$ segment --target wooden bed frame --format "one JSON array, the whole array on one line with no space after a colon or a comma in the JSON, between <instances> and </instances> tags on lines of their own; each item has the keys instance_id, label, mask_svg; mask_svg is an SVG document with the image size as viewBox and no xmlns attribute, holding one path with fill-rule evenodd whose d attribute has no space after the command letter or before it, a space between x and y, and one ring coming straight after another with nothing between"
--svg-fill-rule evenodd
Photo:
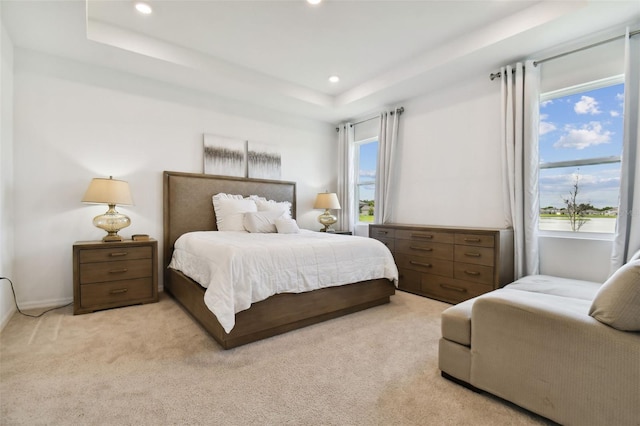
<instances>
[{"instance_id":1,"label":"wooden bed frame","mask_svg":"<svg viewBox=\"0 0 640 426\"><path fill-rule=\"evenodd\" d=\"M227 334L204 302L204 288L181 272L168 268L172 255L175 241L183 232L216 230L216 222L211 196L221 192L246 195L258 195L278 201L290 201L292 205L292 216L296 211L296 183L291 182L164 171L164 242L163 247L164 287L212 336L223 348L228 349L309 325L389 302L395 291L393 283L386 279L370 280L343 286L326 288L304 293L288 293L275 295L263 301L254 304L248 309L236 314L235 327Z\"/></svg>"}]
</instances>

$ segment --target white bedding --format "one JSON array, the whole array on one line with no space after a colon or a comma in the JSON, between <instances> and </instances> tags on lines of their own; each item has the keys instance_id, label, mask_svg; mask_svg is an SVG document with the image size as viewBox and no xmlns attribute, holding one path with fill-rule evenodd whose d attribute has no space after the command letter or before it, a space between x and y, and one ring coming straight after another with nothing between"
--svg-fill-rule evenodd
<instances>
[{"instance_id":1,"label":"white bedding","mask_svg":"<svg viewBox=\"0 0 640 426\"><path fill-rule=\"evenodd\" d=\"M393 257L385 245L374 239L301 230L295 234L230 232L216 231L191 232L178 238L169 267L180 271L205 287L205 302L228 334L235 326L235 313L248 309L252 303L263 300L277 293L298 293L372 279L387 278L397 285L398 273Z\"/></svg>"}]
</instances>

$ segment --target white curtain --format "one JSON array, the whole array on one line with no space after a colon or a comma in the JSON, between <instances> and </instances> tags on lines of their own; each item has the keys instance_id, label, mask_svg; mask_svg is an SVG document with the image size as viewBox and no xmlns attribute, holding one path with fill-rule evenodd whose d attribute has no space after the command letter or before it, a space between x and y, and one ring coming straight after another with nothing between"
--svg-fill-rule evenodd
<instances>
[{"instance_id":1,"label":"white curtain","mask_svg":"<svg viewBox=\"0 0 640 426\"><path fill-rule=\"evenodd\" d=\"M623 146L621 170L621 182L617 224L612 251L611 274L621 266L640 248L640 184L640 157L638 153L639 138L640 134L638 124L640 117L640 36L630 37L627 29L625 45L625 81Z\"/></svg>"},{"instance_id":2,"label":"white curtain","mask_svg":"<svg viewBox=\"0 0 640 426\"><path fill-rule=\"evenodd\" d=\"M538 168L539 86L540 77L538 68L534 66L533 61L526 61L525 64L517 63L514 67L506 66L501 69L501 95L502 129L501 141L503 149L502 158L505 219L507 226L512 226L514 231L514 279L539 273L538 230L539 201L538 196Z\"/></svg>"},{"instance_id":3,"label":"white curtain","mask_svg":"<svg viewBox=\"0 0 640 426\"><path fill-rule=\"evenodd\" d=\"M354 197L355 176L354 167L354 127L349 123L344 123L339 126L338 135L338 182L337 195L340 203L341 209L337 211L338 222L340 229L347 231L353 231L354 227L354 208L355 204Z\"/></svg>"},{"instance_id":4,"label":"white curtain","mask_svg":"<svg viewBox=\"0 0 640 426\"><path fill-rule=\"evenodd\" d=\"M399 123L400 112L396 110L381 113L380 118L380 129L378 135L378 160L376 170L375 203L375 212L374 221L377 225L391 221L393 192L393 182L395 170L396 152L398 143Z\"/></svg>"}]
</instances>

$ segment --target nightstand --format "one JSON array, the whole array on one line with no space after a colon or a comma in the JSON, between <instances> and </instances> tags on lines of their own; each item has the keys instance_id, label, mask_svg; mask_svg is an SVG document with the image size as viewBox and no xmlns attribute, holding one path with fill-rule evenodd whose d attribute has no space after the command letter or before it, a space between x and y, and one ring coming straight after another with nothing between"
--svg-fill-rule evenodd
<instances>
[{"instance_id":1,"label":"nightstand","mask_svg":"<svg viewBox=\"0 0 640 426\"><path fill-rule=\"evenodd\" d=\"M90 313L98 310L145 303L158 302L158 290L157 271L158 263L157 240L151 239L147 241L124 240L120 242L103 242L99 241L77 242L73 245L74 305L74 314Z\"/></svg>"}]
</instances>

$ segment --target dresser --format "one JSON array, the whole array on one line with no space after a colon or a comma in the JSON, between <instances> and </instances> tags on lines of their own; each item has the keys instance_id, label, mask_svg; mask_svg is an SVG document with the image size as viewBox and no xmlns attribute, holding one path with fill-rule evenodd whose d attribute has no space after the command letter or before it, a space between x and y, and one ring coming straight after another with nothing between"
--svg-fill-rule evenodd
<instances>
[{"instance_id":1,"label":"dresser","mask_svg":"<svg viewBox=\"0 0 640 426\"><path fill-rule=\"evenodd\" d=\"M126 240L119 242L76 242L73 246L74 308L74 314L80 314L89 313L97 310L158 301L158 289L157 272L158 264L157 241L153 239L146 241L136 241Z\"/></svg>"},{"instance_id":2,"label":"dresser","mask_svg":"<svg viewBox=\"0 0 640 426\"><path fill-rule=\"evenodd\" d=\"M399 271L399 289L450 303L457 303L501 287L513 281L513 231L509 229L469 228L393 224L369 225L369 236L382 242L391 250Z\"/></svg>"}]
</instances>

